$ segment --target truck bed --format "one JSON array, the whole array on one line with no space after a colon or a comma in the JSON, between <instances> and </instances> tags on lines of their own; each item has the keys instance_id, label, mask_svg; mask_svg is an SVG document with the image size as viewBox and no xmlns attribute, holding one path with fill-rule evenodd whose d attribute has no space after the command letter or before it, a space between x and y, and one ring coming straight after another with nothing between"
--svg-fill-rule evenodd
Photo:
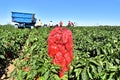
<instances>
[{"instance_id":1,"label":"truck bed","mask_svg":"<svg viewBox=\"0 0 120 80\"><path fill-rule=\"evenodd\" d=\"M35 15L35 14L30 13L26 13L16 12L12 12L12 20L13 22L22 23L35 23L36 22Z\"/></svg>"}]
</instances>

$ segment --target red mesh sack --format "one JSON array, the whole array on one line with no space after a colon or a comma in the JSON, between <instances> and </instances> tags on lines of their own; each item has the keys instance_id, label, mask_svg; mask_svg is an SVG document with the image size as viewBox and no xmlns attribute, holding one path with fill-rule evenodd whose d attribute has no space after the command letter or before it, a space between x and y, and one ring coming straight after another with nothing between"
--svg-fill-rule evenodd
<instances>
[{"instance_id":1,"label":"red mesh sack","mask_svg":"<svg viewBox=\"0 0 120 80\"><path fill-rule=\"evenodd\" d=\"M54 29L50 31L48 38L48 54L52 59L52 63L56 65L59 65L61 68L59 72L59 76L60 78L65 75L64 74L64 73L69 70L69 65L72 61L73 57L73 42L72 33L69 29L60 27L55 27Z\"/></svg>"}]
</instances>

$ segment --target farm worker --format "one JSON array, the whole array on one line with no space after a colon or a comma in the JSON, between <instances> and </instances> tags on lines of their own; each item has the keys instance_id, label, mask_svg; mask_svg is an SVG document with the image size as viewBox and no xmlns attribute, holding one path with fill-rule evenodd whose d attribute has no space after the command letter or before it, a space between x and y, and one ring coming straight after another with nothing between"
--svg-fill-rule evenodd
<instances>
[{"instance_id":1,"label":"farm worker","mask_svg":"<svg viewBox=\"0 0 120 80\"><path fill-rule=\"evenodd\" d=\"M71 26L71 22L69 20L68 22L68 26Z\"/></svg>"},{"instance_id":2,"label":"farm worker","mask_svg":"<svg viewBox=\"0 0 120 80\"><path fill-rule=\"evenodd\" d=\"M74 27L74 23L70 21L68 21L68 26L70 26Z\"/></svg>"},{"instance_id":3,"label":"farm worker","mask_svg":"<svg viewBox=\"0 0 120 80\"><path fill-rule=\"evenodd\" d=\"M63 23L61 20L59 24L60 24L60 27L62 27Z\"/></svg>"},{"instance_id":4,"label":"farm worker","mask_svg":"<svg viewBox=\"0 0 120 80\"><path fill-rule=\"evenodd\" d=\"M51 21L50 20L49 27L53 27L53 22Z\"/></svg>"},{"instance_id":5,"label":"farm worker","mask_svg":"<svg viewBox=\"0 0 120 80\"><path fill-rule=\"evenodd\" d=\"M37 21L35 25L36 29L37 28L42 26L42 23L40 19L38 20Z\"/></svg>"},{"instance_id":6,"label":"farm worker","mask_svg":"<svg viewBox=\"0 0 120 80\"><path fill-rule=\"evenodd\" d=\"M74 23L72 22L71 21L71 26L74 27Z\"/></svg>"},{"instance_id":7,"label":"farm worker","mask_svg":"<svg viewBox=\"0 0 120 80\"><path fill-rule=\"evenodd\" d=\"M58 23L57 25L56 23L55 27L59 27Z\"/></svg>"}]
</instances>

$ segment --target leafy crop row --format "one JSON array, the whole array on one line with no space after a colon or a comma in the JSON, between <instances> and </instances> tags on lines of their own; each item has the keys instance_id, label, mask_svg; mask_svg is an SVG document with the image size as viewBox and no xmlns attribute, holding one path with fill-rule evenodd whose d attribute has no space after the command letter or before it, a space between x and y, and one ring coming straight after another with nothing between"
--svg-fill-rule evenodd
<instances>
[{"instance_id":1,"label":"leafy crop row","mask_svg":"<svg viewBox=\"0 0 120 80\"><path fill-rule=\"evenodd\" d=\"M78 80L87 80L91 79L95 80L119 80L120 78L120 59L120 28L118 27L89 27L87 28L79 28L73 29L74 37L74 54L76 55L73 62L75 77Z\"/></svg>"},{"instance_id":2,"label":"leafy crop row","mask_svg":"<svg viewBox=\"0 0 120 80\"><path fill-rule=\"evenodd\" d=\"M9 64L13 58L14 60L19 54L21 50L22 52L22 47L25 42L25 39L27 39L27 36L29 32L29 30L23 29L25 30L20 30L14 29L11 25L8 25L4 26L0 26L0 64L1 62L0 67L0 77L4 74L6 74L5 68L10 65Z\"/></svg>"}]
</instances>

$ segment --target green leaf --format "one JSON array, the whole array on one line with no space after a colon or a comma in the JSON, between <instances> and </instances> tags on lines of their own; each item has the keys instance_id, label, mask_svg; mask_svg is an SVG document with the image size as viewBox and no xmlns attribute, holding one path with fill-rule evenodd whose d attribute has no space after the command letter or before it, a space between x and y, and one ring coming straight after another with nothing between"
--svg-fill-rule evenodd
<instances>
[{"instance_id":1,"label":"green leaf","mask_svg":"<svg viewBox=\"0 0 120 80\"><path fill-rule=\"evenodd\" d=\"M55 74L54 74L50 77L53 79L50 80L60 80L59 76ZM52 77L53 77L54 78L52 78Z\"/></svg>"},{"instance_id":2,"label":"green leaf","mask_svg":"<svg viewBox=\"0 0 120 80\"><path fill-rule=\"evenodd\" d=\"M87 68L87 72L89 76L90 79L93 79L92 75L89 69L90 68Z\"/></svg>"},{"instance_id":3,"label":"green leaf","mask_svg":"<svg viewBox=\"0 0 120 80\"><path fill-rule=\"evenodd\" d=\"M116 78L118 79L116 80L120 80L120 76Z\"/></svg>"},{"instance_id":4,"label":"green leaf","mask_svg":"<svg viewBox=\"0 0 120 80\"><path fill-rule=\"evenodd\" d=\"M107 80L113 80L115 78L113 76L115 75L115 71L114 73L110 73L109 79Z\"/></svg>"},{"instance_id":5,"label":"green leaf","mask_svg":"<svg viewBox=\"0 0 120 80\"><path fill-rule=\"evenodd\" d=\"M93 74L94 73L97 73L97 68L95 66L91 65L90 65L92 69Z\"/></svg>"},{"instance_id":6,"label":"green leaf","mask_svg":"<svg viewBox=\"0 0 120 80\"><path fill-rule=\"evenodd\" d=\"M117 66L113 66L113 64L108 62L106 62L106 69L109 71L117 71L118 67L117 69Z\"/></svg>"},{"instance_id":7,"label":"green leaf","mask_svg":"<svg viewBox=\"0 0 120 80\"><path fill-rule=\"evenodd\" d=\"M0 55L1 60L2 59L5 59L5 56L4 55Z\"/></svg>"},{"instance_id":8,"label":"green leaf","mask_svg":"<svg viewBox=\"0 0 120 80\"><path fill-rule=\"evenodd\" d=\"M81 74L81 76L82 80L89 80L89 76L88 76L86 68L84 68Z\"/></svg>"},{"instance_id":9,"label":"green leaf","mask_svg":"<svg viewBox=\"0 0 120 80\"><path fill-rule=\"evenodd\" d=\"M99 73L102 72L102 67L100 66L98 66L98 71Z\"/></svg>"},{"instance_id":10,"label":"green leaf","mask_svg":"<svg viewBox=\"0 0 120 80\"><path fill-rule=\"evenodd\" d=\"M102 50L106 56L108 54L106 50L107 49L103 49L102 47Z\"/></svg>"},{"instance_id":11,"label":"green leaf","mask_svg":"<svg viewBox=\"0 0 120 80\"><path fill-rule=\"evenodd\" d=\"M107 80L106 77L107 77L107 73L106 73L102 76L102 80Z\"/></svg>"},{"instance_id":12,"label":"green leaf","mask_svg":"<svg viewBox=\"0 0 120 80\"><path fill-rule=\"evenodd\" d=\"M37 79L39 80L45 80L43 76L42 76Z\"/></svg>"},{"instance_id":13,"label":"green leaf","mask_svg":"<svg viewBox=\"0 0 120 80\"><path fill-rule=\"evenodd\" d=\"M100 55L100 49L97 49L97 55Z\"/></svg>"},{"instance_id":14,"label":"green leaf","mask_svg":"<svg viewBox=\"0 0 120 80\"><path fill-rule=\"evenodd\" d=\"M68 80L68 76L67 75L65 75L61 78L61 80ZM56 80L58 80L57 78ZM60 78L59 78L60 79Z\"/></svg>"},{"instance_id":15,"label":"green leaf","mask_svg":"<svg viewBox=\"0 0 120 80\"><path fill-rule=\"evenodd\" d=\"M99 63L92 59L89 59L89 63L90 62L98 66L101 65Z\"/></svg>"},{"instance_id":16,"label":"green leaf","mask_svg":"<svg viewBox=\"0 0 120 80\"><path fill-rule=\"evenodd\" d=\"M19 70L18 74L18 78L17 76L18 80L23 80L24 76L23 78L23 71L21 70Z\"/></svg>"},{"instance_id":17,"label":"green leaf","mask_svg":"<svg viewBox=\"0 0 120 80\"><path fill-rule=\"evenodd\" d=\"M50 72L48 70L44 75L44 79L47 80L49 76Z\"/></svg>"},{"instance_id":18,"label":"green leaf","mask_svg":"<svg viewBox=\"0 0 120 80\"><path fill-rule=\"evenodd\" d=\"M115 59L115 61L118 65L120 62L120 60L119 59Z\"/></svg>"},{"instance_id":19,"label":"green leaf","mask_svg":"<svg viewBox=\"0 0 120 80\"><path fill-rule=\"evenodd\" d=\"M79 68L78 68L74 70L75 72L76 77L79 77L81 73L82 70Z\"/></svg>"}]
</instances>

